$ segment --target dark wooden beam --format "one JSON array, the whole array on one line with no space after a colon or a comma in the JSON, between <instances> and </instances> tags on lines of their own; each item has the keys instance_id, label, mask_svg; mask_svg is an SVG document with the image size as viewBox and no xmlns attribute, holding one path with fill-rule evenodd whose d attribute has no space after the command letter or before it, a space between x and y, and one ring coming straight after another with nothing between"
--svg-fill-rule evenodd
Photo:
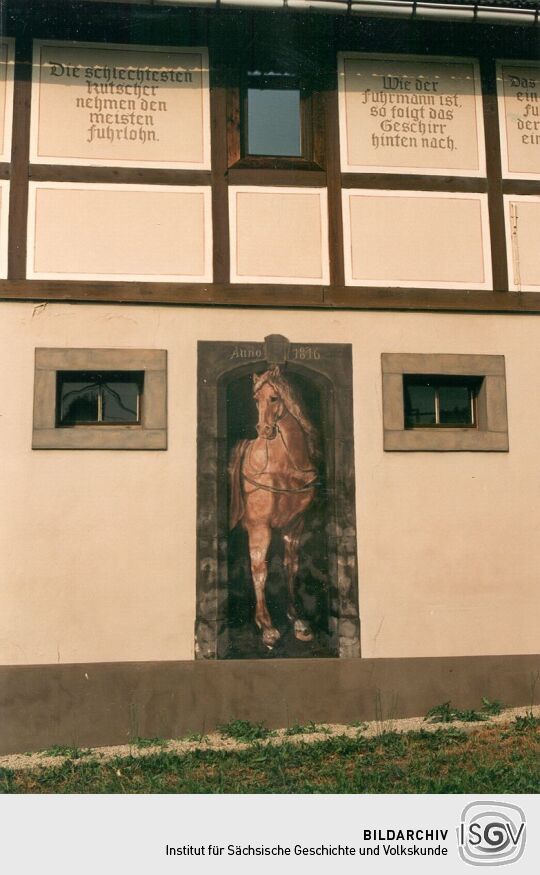
<instances>
[{"instance_id":1,"label":"dark wooden beam","mask_svg":"<svg viewBox=\"0 0 540 875\"><path fill-rule=\"evenodd\" d=\"M482 178L458 177L422 174L402 174L392 173L386 174L364 173L343 173L342 178L342 185L343 189L365 188L386 190L437 191L446 192L483 193L487 191L487 180Z\"/></svg>"},{"instance_id":2,"label":"dark wooden beam","mask_svg":"<svg viewBox=\"0 0 540 875\"><path fill-rule=\"evenodd\" d=\"M210 74L211 149L211 157L213 248L213 278L215 283L228 283L230 276L229 230L228 186L227 177L228 164L227 147L227 89L222 77L225 48L221 43L216 20L208 14L208 43L215 47L215 55L212 59Z\"/></svg>"},{"instance_id":3,"label":"dark wooden beam","mask_svg":"<svg viewBox=\"0 0 540 875\"><path fill-rule=\"evenodd\" d=\"M343 227L342 204L342 179L340 161L339 130L337 83L335 88L324 93L325 105L326 152L328 214L329 240L330 284L337 287L344 285L345 281Z\"/></svg>"},{"instance_id":4,"label":"dark wooden beam","mask_svg":"<svg viewBox=\"0 0 540 875\"><path fill-rule=\"evenodd\" d=\"M28 173L29 179L36 181L50 181L84 183L118 183L154 185L199 186L211 184L211 175L210 171L116 167L93 167L33 164L29 168Z\"/></svg>"},{"instance_id":5,"label":"dark wooden beam","mask_svg":"<svg viewBox=\"0 0 540 875\"><path fill-rule=\"evenodd\" d=\"M26 252L28 197L28 181L30 121L31 83L31 44L29 39L19 39L16 43L13 125L12 134L12 154L11 167L8 257L8 278L16 280L26 277Z\"/></svg>"},{"instance_id":6,"label":"dark wooden beam","mask_svg":"<svg viewBox=\"0 0 540 875\"><path fill-rule=\"evenodd\" d=\"M246 284L217 283L213 284L186 284L143 282L112 282L33 280L2 280L0 284L0 300L10 300L101 303L165 304L191 306L225 306L326 309L419 311L477 313L540 313L540 293L512 293L500 294L496 292L428 289L370 288L365 287Z\"/></svg>"},{"instance_id":7,"label":"dark wooden beam","mask_svg":"<svg viewBox=\"0 0 540 875\"><path fill-rule=\"evenodd\" d=\"M325 171L255 169L231 168L228 172L228 181L230 185L278 186L307 187L325 187L327 178Z\"/></svg>"},{"instance_id":8,"label":"dark wooden beam","mask_svg":"<svg viewBox=\"0 0 540 875\"><path fill-rule=\"evenodd\" d=\"M482 60L481 67L486 153L487 188L490 225L493 282L494 292L507 292L509 287L508 280L508 269L502 180L501 175L501 159L495 64L495 60Z\"/></svg>"}]
</instances>

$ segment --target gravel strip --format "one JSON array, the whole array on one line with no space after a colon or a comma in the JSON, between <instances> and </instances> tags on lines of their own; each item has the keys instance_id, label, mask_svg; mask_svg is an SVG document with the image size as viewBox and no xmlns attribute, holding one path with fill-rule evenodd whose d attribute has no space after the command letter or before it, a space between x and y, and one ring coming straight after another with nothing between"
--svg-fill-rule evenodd
<instances>
[{"instance_id":1,"label":"gravel strip","mask_svg":"<svg viewBox=\"0 0 540 875\"><path fill-rule=\"evenodd\" d=\"M276 734L266 739L255 742L241 742L225 737L218 732L211 733L198 740L176 739L164 740L158 744L141 747L137 743L84 749L78 751L77 755L50 755L44 752L24 754L13 754L0 757L0 768L16 770L28 770L61 765L68 760L74 764L96 761L104 763L116 758L142 758L162 752L183 754L195 750L206 750L237 751L248 749L254 744L267 745L280 745L286 743L310 743L337 736L371 738L386 732L406 733L419 730L434 731L441 729L457 728L466 732L471 732L479 728L509 724L517 715L531 714L540 719L540 706L522 707L506 709L498 716L490 716L487 720L466 722L456 721L441 723L428 722L422 717L368 722L355 726L348 724L316 724L318 730L300 734L286 735L286 729L275 730Z\"/></svg>"}]
</instances>

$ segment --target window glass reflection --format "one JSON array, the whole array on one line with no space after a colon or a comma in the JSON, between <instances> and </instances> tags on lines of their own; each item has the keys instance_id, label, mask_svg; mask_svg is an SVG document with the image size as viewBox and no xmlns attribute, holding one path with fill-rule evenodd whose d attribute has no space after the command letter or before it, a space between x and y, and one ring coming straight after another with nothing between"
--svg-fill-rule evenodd
<instances>
[{"instance_id":1,"label":"window glass reflection","mask_svg":"<svg viewBox=\"0 0 540 875\"><path fill-rule=\"evenodd\" d=\"M138 385L134 382L113 382L111 381L103 384L103 407L102 416L104 422L137 422L138 418L138 402L139 390Z\"/></svg>"},{"instance_id":2,"label":"window glass reflection","mask_svg":"<svg viewBox=\"0 0 540 875\"><path fill-rule=\"evenodd\" d=\"M441 385L439 388L439 409L440 423L445 424L468 425L472 424L472 410L470 392L468 386L448 385Z\"/></svg>"},{"instance_id":3,"label":"window glass reflection","mask_svg":"<svg viewBox=\"0 0 540 875\"><path fill-rule=\"evenodd\" d=\"M422 427L476 427L476 399L482 383L477 377L455 376L443 377L428 375L404 375L403 382L405 428Z\"/></svg>"},{"instance_id":4,"label":"window glass reflection","mask_svg":"<svg viewBox=\"0 0 540 875\"><path fill-rule=\"evenodd\" d=\"M92 424L135 424L140 422L140 402L143 384L143 372L105 372L90 371L86 372L57 372L57 424L61 426Z\"/></svg>"},{"instance_id":5,"label":"window glass reflection","mask_svg":"<svg viewBox=\"0 0 540 875\"><path fill-rule=\"evenodd\" d=\"M405 403L405 423L406 427L411 427L423 425L436 425L435 388L427 383L418 385L406 383L404 387Z\"/></svg>"},{"instance_id":6,"label":"window glass reflection","mask_svg":"<svg viewBox=\"0 0 540 875\"><path fill-rule=\"evenodd\" d=\"M98 388L95 384L81 381L63 381L61 387L61 410L60 417L63 424L71 424L97 421L98 415Z\"/></svg>"},{"instance_id":7,"label":"window glass reflection","mask_svg":"<svg viewBox=\"0 0 540 875\"><path fill-rule=\"evenodd\" d=\"M265 88L247 87L247 150L249 155L301 157L302 153L301 130L301 111L300 90L292 88Z\"/></svg>"}]
</instances>

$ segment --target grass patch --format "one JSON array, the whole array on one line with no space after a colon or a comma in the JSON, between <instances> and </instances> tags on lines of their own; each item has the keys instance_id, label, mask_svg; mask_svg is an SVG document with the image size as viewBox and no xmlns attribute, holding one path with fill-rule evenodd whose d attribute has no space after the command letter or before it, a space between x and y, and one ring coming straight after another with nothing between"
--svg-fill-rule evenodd
<instances>
[{"instance_id":1,"label":"grass patch","mask_svg":"<svg viewBox=\"0 0 540 875\"><path fill-rule=\"evenodd\" d=\"M261 723L253 723L243 720L232 720L225 724L221 724L216 728L223 737L233 739L240 742L251 742L266 739L276 735L276 731L270 730Z\"/></svg>"},{"instance_id":2,"label":"grass patch","mask_svg":"<svg viewBox=\"0 0 540 875\"><path fill-rule=\"evenodd\" d=\"M56 745L40 752L40 756L56 756L67 757L71 759L78 759L89 756L91 754L91 750L87 749L83 749L76 747Z\"/></svg>"},{"instance_id":3,"label":"grass patch","mask_svg":"<svg viewBox=\"0 0 540 875\"><path fill-rule=\"evenodd\" d=\"M428 711L424 719L428 722L435 723L448 723L456 721L463 722L479 722L488 720L490 716L497 715L501 713L503 706L498 700L491 701L486 698L482 698L482 707L479 711L474 709L460 709L453 707L450 700L434 707Z\"/></svg>"},{"instance_id":4,"label":"grass patch","mask_svg":"<svg viewBox=\"0 0 540 875\"><path fill-rule=\"evenodd\" d=\"M359 731L365 731L368 727L369 723L362 721L355 721L350 724L351 728L355 728Z\"/></svg>"},{"instance_id":5,"label":"grass patch","mask_svg":"<svg viewBox=\"0 0 540 875\"><path fill-rule=\"evenodd\" d=\"M500 715L503 709L503 704L498 700L490 700L486 697L482 697L482 711L491 716L495 716Z\"/></svg>"},{"instance_id":6,"label":"grass patch","mask_svg":"<svg viewBox=\"0 0 540 875\"><path fill-rule=\"evenodd\" d=\"M140 757L124 757L105 762L84 758L77 761L69 759L58 765L29 770L0 770L0 792L11 793L457 793L538 793L540 786L540 731L538 726L504 735L503 727L483 726L468 734L454 725L431 732L424 730L402 734L387 732L375 737L334 736L315 741L286 741L281 744L254 744L242 750L197 749L180 754L165 749Z\"/></svg>"},{"instance_id":7,"label":"grass patch","mask_svg":"<svg viewBox=\"0 0 540 875\"><path fill-rule=\"evenodd\" d=\"M142 738L138 737L133 743L136 748L141 749L146 749L152 747L168 747L168 742L164 739L159 737L151 738Z\"/></svg>"},{"instance_id":8,"label":"grass patch","mask_svg":"<svg viewBox=\"0 0 540 875\"><path fill-rule=\"evenodd\" d=\"M308 722L310 723L304 725L298 724L294 724L285 730L285 736L294 736L304 734L314 734L318 733L329 734L330 730L324 726L320 726L312 721Z\"/></svg>"},{"instance_id":9,"label":"grass patch","mask_svg":"<svg viewBox=\"0 0 540 875\"><path fill-rule=\"evenodd\" d=\"M534 715L532 711L528 711L523 715L517 715L511 723L511 729L517 732L525 732L536 731L540 726L540 717Z\"/></svg>"}]
</instances>

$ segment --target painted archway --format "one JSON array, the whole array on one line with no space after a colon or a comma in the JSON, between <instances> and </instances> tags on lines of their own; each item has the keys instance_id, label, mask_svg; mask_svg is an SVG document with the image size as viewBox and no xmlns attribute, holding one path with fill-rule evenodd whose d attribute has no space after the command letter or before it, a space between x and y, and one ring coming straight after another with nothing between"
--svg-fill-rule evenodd
<instances>
[{"instance_id":1,"label":"painted archway","mask_svg":"<svg viewBox=\"0 0 540 875\"><path fill-rule=\"evenodd\" d=\"M359 656L359 624L357 588L351 345L344 344L292 344L283 336L271 335L262 343L199 342L198 384L198 542L196 652L199 658L282 658L348 656ZM245 534L239 526L231 532L228 523L228 486L227 467L233 445L241 438L253 438L256 415L252 395L252 375L279 364L319 434L321 454L317 495L307 517L302 543L298 585L299 598L314 630L314 641L308 644L296 641L288 628L283 593L285 584L279 538L273 539L269 556L268 596L282 635L279 646L270 651L262 645L253 624L252 593Z\"/></svg>"}]
</instances>

